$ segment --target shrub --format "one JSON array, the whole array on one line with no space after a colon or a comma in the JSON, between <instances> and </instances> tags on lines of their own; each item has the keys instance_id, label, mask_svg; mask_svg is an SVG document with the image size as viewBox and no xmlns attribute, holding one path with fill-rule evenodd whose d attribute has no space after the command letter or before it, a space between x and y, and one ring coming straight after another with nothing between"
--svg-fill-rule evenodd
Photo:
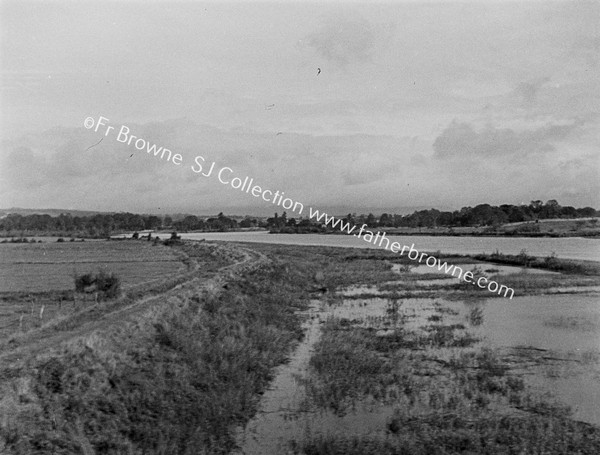
<instances>
[{"instance_id":1,"label":"shrub","mask_svg":"<svg viewBox=\"0 0 600 455\"><path fill-rule=\"evenodd\" d=\"M88 273L76 276L75 277L75 288L77 292L84 292L85 288L94 284L95 280L92 274L91 273Z\"/></svg>"},{"instance_id":2,"label":"shrub","mask_svg":"<svg viewBox=\"0 0 600 455\"><path fill-rule=\"evenodd\" d=\"M554 269L558 266L557 256L555 252L552 252L550 255L544 258L544 265L549 269Z\"/></svg>"},{"instance_id":3,"label":"shrub","mask_svg":"<svg viewBox=\"0 0 600 455\"><path fill-rule=\"evenodd\" d=\"M482 308L478 307L473 307L470 311L468 318L471 325L474 326L479 326L483 324L484 320L484 314Z\"/></svg>"},{"instance_id":4,"label":"shrub","mask_svg":"<svg viewBox=\"0 0 600 455\"><path fill-rule=\"evenodd\" d=\"M163 242L163 244L168 246L181 244L181 236L178 235L177 232L172 232L171 237Z\"/></svg>"},{"instance_id":5,"label":"shrub","mask_svg":"<svg viewBox=\"0 0 600 455\"><path fill-rule=\"evenodd\" d=\"M114 298L118 296L120 292L121 282L120 278L114 274L101 271L96 275L95 281L97 290L102 293L104 298Z\"/></svg>"},{"instance_id":6,"label":"shrub","mask_svg":"<svg viewBox=\"0 0 600 455\"><path fill-rule=\"evenodd\" d=\"M529 267L530 263L534 258L528 255L526 249L522 249L519 254L516 257L520 264L526 266L524 267Z\"/></svg>"},{"instance_id":7,"label":"shrub","mask_svg":"<svg viewBox=\"0 0 600 455\"><path fill-rule=\"evenodd\" d=\"M95 289L101 299L111 299L119 296L121 288L121 281L119 277L112 273L108 273L104 271L100 271L95 276L90 273L75 276L75 286L76 292L85 292L86 288L95 284Z\"/></svg>"}]
</instances>

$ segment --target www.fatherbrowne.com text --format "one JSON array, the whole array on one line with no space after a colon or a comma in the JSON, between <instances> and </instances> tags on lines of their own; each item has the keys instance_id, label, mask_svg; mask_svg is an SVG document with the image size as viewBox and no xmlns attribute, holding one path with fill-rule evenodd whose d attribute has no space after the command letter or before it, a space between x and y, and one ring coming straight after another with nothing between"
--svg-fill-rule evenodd
<instances>
[{"instance_id":1,"label":"www.fatherbrowne.com text","mask_svg":"<svg viewBox=\"0 0 600 455\"><path fill-rule=\"evenodd\" d=\"M309 217L318 221L327 226L334 228L337 226L341 232L357 237L369 243L396 253L402 256L406 253L408 258L419 263L423 262L429 267L453 276L466 282L484 288L491 292L512 299L514 295L514 289L501 285L495 281L491 280L484 276L475 277L473 272L469 271L465 271L460 267L443 262L439 259L425 252L420 252L414 248L414 242L410 247L399 243L388 238L385 232L382 233L378 231L375 235L372 231L367 230L367 225L363 223L358 232L355 232L357 226L349 223L324 213L314 210L310 206L309 211Z\"/></svg>"},{"instance_id":2,"label":"www.fatherbrowne.com text","mask_svg":"<svg viewBox=\"0 0 600 455\"><path fill-rule=\"evenodd\" d=\"M430 254L418 251L412 243L410 247L388 238L386 234L378 231L375 235L364 223L356 233L357 226L309 207L308 214L309 218L333 229L338 228L342 233L354 236L368 243L388 250L401 256L406 253L409 259L436 269L457 278L491 292L512 299L515 290L483 276L476 276L470 271L463 272L462 268L444 262ZM219 167L215 161L209 162L202 156L196 156L191 165L192 172L206 178L216 177L220 183L259 198L274 205L293 212L301 216L306 214L304 204L284 196L286 192L267 189L255 183L254 179L247 176L243 178L237 176L231 167ZM109 124L110 119L100 116L97 121L92 117L87 117L84 121L85 128L92 129L97 133L100 128L104 133L105 137L112 133L117 141L134 147L139 151L143 151L173 165L180 166L184 161L184 157L178 153L174 153L169 149L160 147L138 136L132 134L129 127L121 125L119 129Z\"/></svg>"}]
</instances>

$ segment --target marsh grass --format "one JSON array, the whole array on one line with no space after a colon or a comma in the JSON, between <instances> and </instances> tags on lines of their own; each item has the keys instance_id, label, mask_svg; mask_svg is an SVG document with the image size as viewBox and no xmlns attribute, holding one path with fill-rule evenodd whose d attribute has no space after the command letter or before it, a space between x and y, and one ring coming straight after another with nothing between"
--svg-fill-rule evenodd
<instances>
[{"instance_id":1,"label":"marsh grass","mask_svg":"<svg viewBox=\"0 0 600 455\"><path fill-rule=\"evenodd\" d=\"M492 254L482 254L474 256L477 260L495 263L543 269L569 274L588 275L592 275L596 276L600 275L600 266L597 262L589 261L582 261L558 258L554 253L544 258L529 256L524 249L519 255L509 255L496 252Z\"/></svg>"},{"instance_id":2,"label":"marsh grass","mask_svg":"<svg viewBox=\"0 0 600 455\"><path fill-rule=\"evenodd\" d=\"M339 415L354 411L359 403L373 400L394 406L395 412L385 428L371 434L317 433L292 443L293 453L312 454L451 454L543 453L554 454L572 453L593 454L600 448L600 429L571 419L569 408L553 401L552 397L533 394L526 386L524 381L496 351L479 346L463 325L444 321L444 307L438 303L438 310L427 324L416 330L409 330L401 324L390 324L396 328L381 335L376 327L364 328L361 323L332 319L323 327L323 335L311 360L311 369L307 383L307 396L313 407L332 410ZM478 306L471 310L471 319L479 319ZM399 315L388 311L387 318L397 319Z\"/></svg>"},{"instance_id":3,"label":"marsh grass","mask_svg":"<svg viewBox=\"0 0 600 455\"><path fill-rule=\"evenodd\" d=\"M355 405L358 398L367 397L383 400L387 393L386 387L395 383L395 379L391 372L391 366L388 360L369 348L367 344L368 338L366 334L369 330L349 330L349 323L342 319L331 319L326 322L322 336L310 360L310 367L315 374L304 383L306 391L309 409L315 406L332 409L337 414L342 415Z\"/></svg>"},{"instance_id":4,"label":"marsh grass","mask_svg":"<svg viewBox=\"0 0 600 455\"><path fill-rule=\"evenodd\" d=\"M482 308L478 306L473 306L469 311L468 320L471 325L476 327L477 326L481 326L484 322L484 313Z\"/></svg>"},{"instance_id":5,"label":"marsh grass","mask_svg":"<svg viewBox=\"0 0 600 455\"><path fill-rule=\"evenodd\" d=\"M554 276L539 274L522 274L516 273L499 276L492 276L491 278L507 286L515 289L515 293L521 294L526 293L538 293L542 290L551 288L555 288L596 286L600 285L600 276L560 275ZM489 296L495 296L492 292Z\"/></svg>"}]
</instances>

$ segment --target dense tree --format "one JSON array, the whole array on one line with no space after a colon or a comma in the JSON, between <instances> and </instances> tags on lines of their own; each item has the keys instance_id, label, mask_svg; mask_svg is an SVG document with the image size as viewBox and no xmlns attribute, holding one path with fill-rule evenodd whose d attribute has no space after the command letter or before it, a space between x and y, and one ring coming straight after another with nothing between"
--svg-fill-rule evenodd
<instances>
[{"instance_id":1,"label":"dense tree","mask_svg":"<svg viewBox=\"0 0 600 455\"><path fill-rule=\"evenodd\" d=\"M379 226L386 227L394 226L393 225L393 217L387 213L383 213L380 217L379 222Z\"/></svg>"},{"instance_id":2,"label":"dense tree","mask_svg":"<svg viewBox=\"0 0 600 455\"><path fill-rule=\"evenodd\" d=\"M581 217L589 217L598 216L598 211L591 207L585 207L577 210L578 215Z\"/></svg>"},{"instance_id":3,"label":"dense tree","mask_svg":"<svg viewBox=\"0 0 600 455\"><path fill-rule=\"evenodd\" d=\"M238 225L242 228L248 228L257 227L258 225L258 220L254 218L249 217L245 217Z\"/></svg>"},{"instance_id":4,"label":"dense tree","mask_svg":"<svg viewBox=\"0 0 600 455\"><path fill-rule=\"evenodd\" d=\"M162 222L160 218L156 216L152 215L144 219L145 229L155 230L156 229L161 227L162 226Z\"/></svg>"},{"instance_id":5,"label":"dense tree","mask_svg":"<svg viewBox=\"0 0 600 455\"><path fill-rule=\"evenodd\" d=\"M561 208L556 200L548 200L542 207L540 211L540 218L545 219L559 218L561 214Z\"/></svg>"},{"instance_id":6,"label":"dense tree","mask_svg":"<svg viewBox=\"0 0 600 455\"><path fill-rule=\"evenodd\" d=\"M571 206L561 207L561 217L564 218L576 218L578 214L577 209Z\"/></svg>"},{"instance_id":7,"label":"dense tree","mask_svg":"<svg viewBox=\"0 0 600 455\"><path fill-rule=\"evenodd\" d=\"M369 213L366 218L365 221L366 224L370 227L376 227L377 225L377 220L373 214L371 213Z\"/></svg>"}]
</instances>

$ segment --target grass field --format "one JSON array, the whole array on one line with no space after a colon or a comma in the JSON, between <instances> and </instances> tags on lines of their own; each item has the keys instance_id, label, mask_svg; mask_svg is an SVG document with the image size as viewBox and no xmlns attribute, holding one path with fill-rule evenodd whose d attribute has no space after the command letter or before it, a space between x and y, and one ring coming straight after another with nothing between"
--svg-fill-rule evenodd
<instances>
[{"instance_id":1,"label":"grass field","mask_svg":"<svg viewBox=\"0 0 600 455\"><path fill-rule=\"evenodd\" d=\"M162 245L154 245L150 242L138 241L90 241L84 242L5 244L0 244L0 293L9 292L31 292L73 290L73 275L89 272L95 272L101 269L116 273L121 278L124 288L164 277L182 270L183 265L173 250Z\"/></svg>"},{"instance_id":2,"label":"grass field","mask_svg":"<svg viewBox=\"0 0 600 455\"><path fill-rule=\"evenodd\" d=\"M82 304L94 302L94 295L74 294L74 275L102 270L116 274L121 280L123 292L133 292L137 289L145 290L152 285L179 275L186 270L181 253L161 244L156 245L143 241L90 241L86 242L0 244L0 341L14 333L26 331L36 328L56 318L64 317L80 309Z\"/></svg>"}]
</instances>

